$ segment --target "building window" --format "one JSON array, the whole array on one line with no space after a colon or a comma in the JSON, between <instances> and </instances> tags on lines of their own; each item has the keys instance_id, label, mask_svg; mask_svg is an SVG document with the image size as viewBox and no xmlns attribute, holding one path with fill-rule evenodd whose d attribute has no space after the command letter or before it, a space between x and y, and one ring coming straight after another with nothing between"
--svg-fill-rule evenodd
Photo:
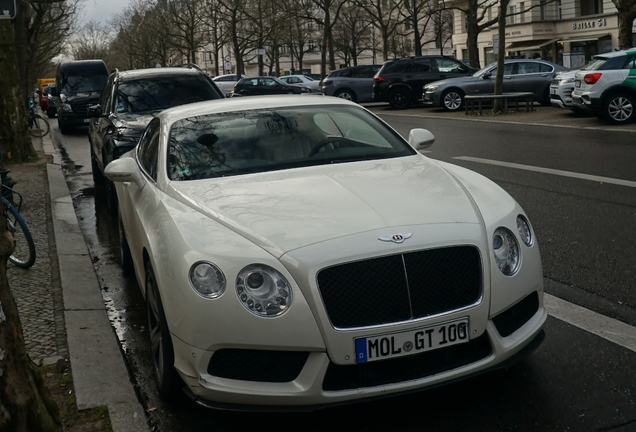
<instances>
[{"instance_id":1,"label":"building window","mask_svg":"<svg viewBox=\"0 0 636 432\"><path fill-rule=\"evenodd\" d=\"M508 7L508 15L506 20L507 24L515 24L516 20L516 14L515 16L516 10L516 6L513 5Z\"/></svg>"},{"instance_id":2,"label":"building window","mask_svg":"<svg viewBox=\"0 0 636 432\"><path fill-rule=\"evenodd\" d=\"M314 41L313 40L309 40L308 43L308 48L309 52L311 52L315 51L316 47L316 45Z\"/></svg>"},{"instance_id":3,"label":"building window","mask_svg":"<svg viewBox=\"0 0 636 432\"><path fill-rule=\"evenodd\" d=\"M525 4L524 2L520 2L519 5L520 12L519 19L520 23L524 23L525 21Z\"/></svg>"},{"instance_id":4,"label":"building window","mask_svg":"<svg viewBox=\"0 0 636 432\"><path fill-rule=\"evenodd\" d=\"M594 15L603 13L603 0L580 0L580 4L581 16Z\"/></svg>"}]
</instances>

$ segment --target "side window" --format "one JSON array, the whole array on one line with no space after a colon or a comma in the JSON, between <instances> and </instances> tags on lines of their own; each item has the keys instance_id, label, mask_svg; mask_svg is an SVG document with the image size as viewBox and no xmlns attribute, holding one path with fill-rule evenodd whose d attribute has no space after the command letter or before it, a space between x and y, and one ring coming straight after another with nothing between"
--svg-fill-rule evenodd
<instances>
[{"instance_id":1,"label":"side window","mask_svg":"<svg viewBox=\"0 0 636 432\"><path fill-rule=\"evenodd\" d=\"M441 73L454 73L459 72L459 64L456 62L452 60L444 58L439 58L435 61L437 62L438 71Z\"/></svg>"},{"instance_id":2,"label":"side window","mask_svg":"<svg viewBox=\"0 0 636 432\"><path fill-rule=\"evenodd\" d=\"M636 55L633 55L627 62L625 68L628 69L636 69Z\"/></svg>"},{"instance_id":3,"label":"side window","mask_svg":"<svg viewBox=\"0 0 636 432\"><path fill-rule=\"evenodd\" d=\"M141 138L138 145L137 154L138 159L142 167L151 178L156 181L157 177L158 152L159 136L159 128L160 124L159 120L155 118L151 122Z\"/></svg>"},{"instance_id":4,"label":"side window","mask_svg":"<svg viewBox=\"0 0 636 432\"><path fill-rule=\"evenodd\" d=\"M354 75L355 78L373 78L376 72L372 66L364 66L366 67L361 67L357 69L355 74Z\"/></svg>"},{"instance_id":5,"label":"side window","mask_svg":"<svg viewBox=\"0 0 636 432\"><path fill-rule=\"evenodd\" d=\"M432 63L430 59L415 59L409 64L405 70L405 72L420 73L427 73L432 71Z\"/></svg>"},{"instance_id":6,"label":"side window","mask_svg":"<svg viewBox=\"0 0 636 432\"><path fill-rule=\"evenodd\" d=\"M540 65L539 63L529 62L519 62L518 65L517 74L528 74L539 73L540 71Z\"/></svg>"},{"instance_id":7,"label":"side window","mask_svg":"<svg viewBox=\"0 0 636 432\"><path fill-rule=\"evenodd\" d=\"M545 64L542 63L540 68L540 72L544 73L545 72L551 72L553 71L553 67L549 65Z\"/></svg>"},{"instance_id":8,"label":"side window","mask_svg":"<svg viewBox=\"0 0 636 432\"><path fill-rule=\"evenodd\" d=\"M352 77L352 70L350 69L344 69L340 74L341 77Z\"/></svg>"}]
</instances>

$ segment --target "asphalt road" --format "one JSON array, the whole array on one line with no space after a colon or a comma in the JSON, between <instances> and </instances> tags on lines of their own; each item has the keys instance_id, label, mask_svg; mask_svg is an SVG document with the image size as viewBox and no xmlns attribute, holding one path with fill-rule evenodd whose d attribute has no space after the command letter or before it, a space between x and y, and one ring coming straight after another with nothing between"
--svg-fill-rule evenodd
<instances>
[{"instance_id":1,"label":"asphalt road","mask_svg":"<svg viewBox=\"0 0 636 432\"><path fill-rule=\"evenodd\" d=\"M564 431L630 431L636 429L636 352L550 316L546 324L546 339L537 351L517 366L425 392L307 414L241 414L203 410L183 398L166 405L157 396L153 386L143 301L135 281L123 277L118 267L116 224L105 206L104 192L93 188L86 131L64 136L53 126L53 138L65 157L67 179L87 243L96 261L95 267L115 331L117 332L151 425L158 431L246 430L269 425L285 430L321 431L335 428L380 431ZM419 109L388 113L381 108L383 118L405 136L412 127L427 127L438 137L428 156L465 166L493 179L516 198L526 210L535 229L542 253L547 291L629 323L635 316L636 298L633 292L634 254L634 230L630 228L636 217L636 188L564 175L561 171L636 182L635 159L636 136L631 132L561 127L475 122L462 119L424 118L417 115ZM557 173L530 170L526 167L557 169ZM525 165L494 165L492 161Z\"/></svg>"}]
</instances>

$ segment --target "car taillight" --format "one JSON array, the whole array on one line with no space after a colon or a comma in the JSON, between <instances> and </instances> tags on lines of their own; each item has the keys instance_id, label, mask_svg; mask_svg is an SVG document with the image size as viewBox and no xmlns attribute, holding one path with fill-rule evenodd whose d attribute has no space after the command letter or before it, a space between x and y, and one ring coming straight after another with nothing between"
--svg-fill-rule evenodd
<instances>
[{"instance_id":1,"label":"car taillight","mask_svg":"<svg viewBox=\"0 0 636 432\"><path fill-rule=\"evenodd\" d=\"M600 73L592 73L590 74L586 74L584 78L585 83L588 84L595 84L600 78L602 74Z\"/></svg>"},{"instance_id":2,"label":"car taillight","mask_svg":"<svg viewBox=\"0 0 636 432\"><path fill-rule=\"evenodd\" d=\"M383 82L386 80L383 77L379 76L374 76L373 79L374 81L379 82Z\"/></svg>"}]
</instances>

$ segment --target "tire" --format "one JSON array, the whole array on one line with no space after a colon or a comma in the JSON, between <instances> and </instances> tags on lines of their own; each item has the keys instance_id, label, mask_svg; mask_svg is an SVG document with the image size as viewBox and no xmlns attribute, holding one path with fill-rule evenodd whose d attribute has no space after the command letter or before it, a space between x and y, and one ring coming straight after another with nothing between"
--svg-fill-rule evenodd
<instances>
[{"instance_id":1,"label":"tire","mask_svg":"<svg viewBox=\"0 0 636 432\"><path fill-rule=\"evenodd\" d=\"M122 271L125 275L132 275L134 272L134 265L130 249L126 239L125 233L120 212L118 212L118 225L119 229L120 251L120 263Z\"/></svg>"},{"instance_id":2,"label":"tire","mask_svg":"<svg viewBox=\"0 0 636 432\"><path fill-rule=\"evenodd\" d=\"M35 137L42 137L48 134L50 130L50 126L48 121L43 118L38 114L32 114L32 121L31 125L30 130L31 135Z\"/></svg>"},{"instance_id":3,"label":"tire","mask_svg":"<svg viewBox=\"0 0 636 432\"><path fill-rule=\"evenodd\" d=\"M541 102L540 102L542 106L551 106L550 91L549 85L545 90L543 94L543 96Z\"/></svg>"},{"instance_id":4,"label":"tire","mask_svg":"<svg viewBox=\"0 0 636 432\"><path fill-rule=\"evenodd\" d=\"M97 163L95 155L93 150L92 143L89 142L91 157L91 164L92 174L93 180L95 185L104 185L105 179Z\"/></svg>"},{"instance_id":5,"label":"tire","mask_svg":"<svg viewBox=\"0 0 636 432\"><path fill-rule=\"evenodd\" d=\"M61 134L65 135L69 134L70 130L70 128L63 123L58 116L58 127L61 133Z\"/></svg>"},{"instance_id":6,"label":"tire","mask_svg":"<svg viewBox=\"0 0 636 432\"><path fill-rule=\"evenodd\" d=\"M30 268L34 263L36 258L36 254L34 242L26 224L16 209L3 199L5 207L5 214L7 218L7 227L14 239L15 249L11 256L9 257L9 261L15 265L22 268Z\"/></svg>"},{"instance_id":7,"label":"tire","mask_svg":"<svg viewBox=\"0 0 636 432\"><path fill-rule=\"evenodd\" d=\"M635 120L635 113L636 98L632 95L624 93L612 93L605 101L603 111L606 120L613 124L627 124Z\"/></svg>"},{"instance_id":8,"label":"tire","mask_svg":"<svg viewBox=\"0 0 636 432\"><path fill-rule=\"evenodd\" d=\"M174 350L166 320L154 273L152 267L149 262L146 269L145 286L146 284L146 299L148 322L148 326L150 337L152 358L155 380L158 392L161 398L165 400L169 400L174 397L178 388L179 378L174 367Z\"/></svg>"},{"instance_id":9,"label":"tire","mask_svg":"<svg viewBox=\"0 0 636 432\"><path fill-rule=\"evenodd\" d=\"M47 109L46 113L48 118L54 118L55 116L55 111L52 111Z\"/></svg>"},{"instance_id":10,"label":"tire","mask_svg":"<svg viewBox=\"0 0 636 432\"><path fill-rule=\"evenodd\" d=\"M352 91L348 90L341 90L334 94L334 96L348 100L353 102L357 102L357 99L355 95Z\"/></svg>"},{"instance_id":11,"label":"tire","mask_svg":"<svg viewBox=\"0 0 636 432\"><path fill-rule=\"evenodd\" d=\"M441 105L444 110L450 112L457 111L461 109L464 105L464 93L458 90L450 89L442 93L441 101Z\"/></svg>"},{"instance_id":12,"label":"tire","mask_svg":"<svg viewBox=\"0 0 636 432\"><path fill-rule=\"evenodd\" d=\"M392 90L389 94L388 100L391 107L396 110L405 109L410 106L411 102L411 94L409 90L401 88Z\"/></svg>"}]
</instances>

